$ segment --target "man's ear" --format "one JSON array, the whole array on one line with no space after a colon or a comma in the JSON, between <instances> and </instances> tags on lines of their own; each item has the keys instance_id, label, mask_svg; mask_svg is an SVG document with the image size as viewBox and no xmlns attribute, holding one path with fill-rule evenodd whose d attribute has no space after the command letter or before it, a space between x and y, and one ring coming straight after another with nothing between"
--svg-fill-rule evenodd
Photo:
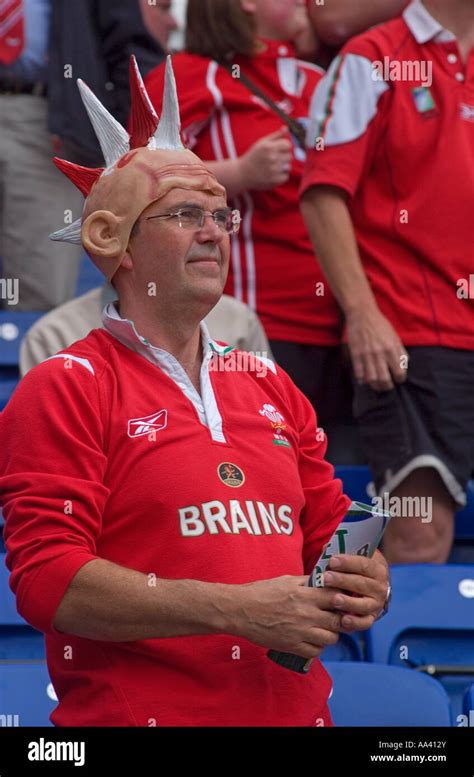
<instances>
[{"instance_id":1,"label":"man's ear","mask_svg":"<svg viewBox=\"0 0 474 777\"><path fill-rule=\"evenodd\" d=\"M112 212L104 210L98 210L90 214L83 223L81 233L82 242L87 252L92 256L108 259L112 259L122 255L125 247L122 245L121 222Z\"/></svg>"},{"instance_id":2,"label":"man's ear","mask_svg":"<svg viewBox=\"0 0 474 777\"><path fill-rule=\"evenodd\" d=\"M127 249L123 255L122 262L121 260L120 266L130 270L133 269L133 259L130 251Z\"/></svg>"}]
</instances>

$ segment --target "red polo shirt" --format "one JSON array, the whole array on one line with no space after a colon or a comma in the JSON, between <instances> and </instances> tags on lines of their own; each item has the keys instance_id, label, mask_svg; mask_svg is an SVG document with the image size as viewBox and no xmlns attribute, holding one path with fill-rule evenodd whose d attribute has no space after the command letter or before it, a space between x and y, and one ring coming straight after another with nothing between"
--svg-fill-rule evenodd
<instances>
[{"instance_id":1,"label":"red polo shirt","mask_svg":"<svg viewBox=\"0 0 474 777\"><path fill-rule=\"evenodd\" d=\"M59 632L53 626L55 613L74 575L89 561L100 558L156 578L198 580L238 585L285 575L309 574L350 504L324 455L327 441L318 439L316 417L310 404L282 370L269 360L253 358L243 370L246 354L212 341L204 324L200 324L203 355L200 395L180 364L167 352L148 343L111 303L103 313L104 326L31 370L20 383L0 418L0 499L4 509L7 561L19 612L33 626L45 632L48 669L60 703L50 718L58 726L189 726L309 726L332 725L326 704L332 681L318 659L306 678L269 661L266 648L229 633L116 642L93 640Z\"/></svg>"},{"instance_id":2,"label":"red polo shirt","mask_svg":"<svg viewBox=\"0 0 474 777\"><path fill-rule=\"evenodd\" d=\"M232 199L231 206L239 209L243 220L239 234L233 238L230 268L225 292L246 303L259 314L268 338L315 345L338 345L340 341L340 312L316 259L299 207L298 191L304 168L305 152L294 145L290 178L286 184L264 191L248 191ZM202 160L222 160L239 158L257 141L281 128L283 123L276 113L250 91L242 82L212 60L184 52L172 57L177 86L184 141ZM307 121L310 101L324 72L314 65L296 60L289 42L265 40L266 50L253 57L234 56L232 62L291 117ZM147 75L145 82L153 105L161 114L164 71L164 63Z\"/></svg>"},{"instance_id":3,"label":"red polo shirt","mask_svg":"<svg viewBox=\"0 0 474 777\"><path fill-rule=\"evenodd\" d=\"M474 294L466 298L465 290L474 268L474 49L464 64L456 39L431 16L419 0L414 1L401 17L350 40L319 86L312 103L308 143L311 147L300 193L317 184L335 185L347 191L363 264L379 305L406 345L434 345L474 350Z\"/></svg>"}]
</instances>

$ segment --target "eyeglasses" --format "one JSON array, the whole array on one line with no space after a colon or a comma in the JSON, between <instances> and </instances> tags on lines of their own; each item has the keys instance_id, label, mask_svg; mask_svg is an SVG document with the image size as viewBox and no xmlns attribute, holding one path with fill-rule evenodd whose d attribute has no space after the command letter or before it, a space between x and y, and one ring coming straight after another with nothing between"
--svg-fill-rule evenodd
<instances>
[{"instance_id":1,"label":"eyeglasses","mask_svg":"<svg viewBox=\"0 0 474 777\"><path fill-rule=\"evenodd\" d=\"M223 231L229 234L238 232L241 219L239 210L229 208L219 209L213 212L203 210L202 208L195 206L189 206L181 209L174 212L152 216L144 217L143 220L178 218L178 223L180 228L200 230L204 225L206 216L210 215L213 219L214 223Z\"/></svg>"}]
</instances>

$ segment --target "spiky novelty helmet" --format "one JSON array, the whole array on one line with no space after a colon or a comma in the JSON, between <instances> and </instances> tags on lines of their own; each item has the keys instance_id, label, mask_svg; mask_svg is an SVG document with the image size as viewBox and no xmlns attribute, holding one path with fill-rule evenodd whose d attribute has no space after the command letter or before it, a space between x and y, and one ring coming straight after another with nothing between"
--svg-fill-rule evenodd
<instances>
[{"instance_id":1,"label":"spiky novelty helmet","mask_svg":"<svg viewBox=\"0 0 474 777\"><path fill-rule=\"evenodd\" d=\"M114 118L82 80L78 79L81 96L100 144L106 164L106 168L86 168L58 158L54 159L55 164L80 190L86 198L82 217L72 224L50 235L52 240L82 244L93 261L109 282L119 267L128 245L132 227L141 214L149 205L165 196L173 188L207 191L215 195L226 196L225 189L194 153L184 147L181 141L179 108L171 59L167 56L162 114L159 120L148 96L134 56L132 56L130 66L131 110L130 135Z\"/></svg>"}]
</instances>

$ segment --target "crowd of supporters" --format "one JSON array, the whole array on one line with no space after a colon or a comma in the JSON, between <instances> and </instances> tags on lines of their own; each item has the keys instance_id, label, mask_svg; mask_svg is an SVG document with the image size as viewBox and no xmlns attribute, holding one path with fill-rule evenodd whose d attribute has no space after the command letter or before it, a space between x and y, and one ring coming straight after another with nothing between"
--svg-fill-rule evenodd
<instances>
[{"instance_id":1,"label":"crowd of supporters","mask_svg":"<svg viewBox=\"0 0 474 777\"><path fill-rule=\"evenodd\" d=\"M312 403L328 442L327 458L334 464L369 463L378 495L430 500L430 522L418 518L393 520L384 541L389 562L446 562L452 545L455 512L465 504L466 485L473 474L474 295L472 291L474 178L474 10L470 0L326 0L188 0L181 50L172 52L184 140L226 188L229 205L241 211L242 229L233 237L230 269L224 296L209 321L213 337L272 356ZM101 307L116 294L110 283L75 297L82 254L80 247L50 242L49 233L81 216L82 200L51 163L55 155L83 165L102 167L103 160L75 84L80 76L125 127L129 112L129 55L135 53L155 110L160 114L166 54L177 25L170 0L76 0L8 0L0 5L0 254L3 277L18 280L17 311L44 311L21 345L21 373L100 325ZM11 310L11 300L3 297L0 307Z\"/></svg>"}]
</instances>

